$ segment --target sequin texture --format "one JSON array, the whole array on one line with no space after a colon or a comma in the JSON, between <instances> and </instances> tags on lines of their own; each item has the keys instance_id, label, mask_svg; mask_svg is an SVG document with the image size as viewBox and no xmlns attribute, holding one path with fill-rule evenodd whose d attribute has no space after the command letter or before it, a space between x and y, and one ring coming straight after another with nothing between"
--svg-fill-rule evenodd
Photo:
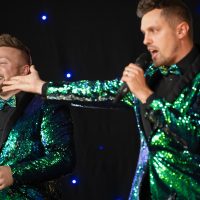
<instances>
[{"instance_id":1,"label":"sequin texture","mask_svg":"<svg viewBox=\"0 0 200 200\"><path fill-rule=\"evenodd\" d=\"M154 200L167 199L171 196L177 195L177 200L183 200L192 199L190 200L200 199L200 157L199 153L200 135L200 110L199 106L200 98L200 75L198 72L192 80L178 95L173 102L169 102L165 99L159 98L154 99L150 105L150 109L147 115L151 119L155 119L154 123L157 124L147 140L142 126L138 100L133 101L132 95L126 95L123 100L126 103L131 106L134 106L136 114L138 126L141 142L139 159L129 198L129 200L138 200L141 183L147 167L149 168L151 193ZM48 99L53 99L73 101L89 101L93 102L100 101L107 101L112 100L121 84L121 82L117 80L111 81L81 81L70 83L66 83L64 82L59 84L49 83L46 93ZM152 65L148 69L146 74L151 77L159 70Z\"/></svg>"},{"instance_id":2,"label":"sequin texture","mask_svg":"<svg viewBox=\"0 0 200 200\"><path fill-rule=\"evenodd\" d=\"M56 178L67 173L71 172L74 166L74 151L72 135L72 125L70 115L68 108L60 104L42 100L39 96L32 99L28 104L23 113L11 129L0 153L0 165L6 165L10 166L12 171L15 182L14 182L13 186L0 191L0 199L7 200L11 200L48 199L50 194L50 196L57 195L53 190L52 184L56 184Z\"/></svg>"}]
</instances>

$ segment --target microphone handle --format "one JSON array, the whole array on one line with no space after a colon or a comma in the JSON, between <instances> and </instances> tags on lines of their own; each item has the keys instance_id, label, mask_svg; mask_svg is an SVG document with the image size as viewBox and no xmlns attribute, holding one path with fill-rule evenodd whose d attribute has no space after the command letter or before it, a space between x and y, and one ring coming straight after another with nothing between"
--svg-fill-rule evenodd
<instances>
[{"instance_id":1,"label":"microphone handle","mask_svg":"<svg viewBox=\"0 0 200 200\"><path fill-rule=\"evenodd\" d=\"M127 83L123 83L123 84L120 88L114 100L113 99L113 103L118 103L122 98L124 96L129 92L129 89Z\"/></svg>"}]
</instances>

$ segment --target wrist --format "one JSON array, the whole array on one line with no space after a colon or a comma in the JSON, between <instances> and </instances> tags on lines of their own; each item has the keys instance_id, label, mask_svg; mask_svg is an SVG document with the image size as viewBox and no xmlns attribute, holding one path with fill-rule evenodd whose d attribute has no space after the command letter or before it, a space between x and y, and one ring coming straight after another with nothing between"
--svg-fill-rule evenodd
<instances>
[{"instance_id":1,"label":"wrist","mask_svg":"<svg viewBox=\"0 0 200 200\"><path fill-rule=\"evenodd\" d=\"M142 93L141 94L138 98L143 104L146 103L147 99L153 94L153 91L149 90L147 90Z\"/></svg>"},{"instance_id":2,"label":"wrist","mask_svg":"<svg viewBox=\"0 0 200 200\"><path fill-rule=\"evenodd\" d=\"M45 81L40 80L37 84L35 88L35 91L32 92L34 92L41 95L42 93L42 87L45 83Z\"/></svg>"}]
</instances>

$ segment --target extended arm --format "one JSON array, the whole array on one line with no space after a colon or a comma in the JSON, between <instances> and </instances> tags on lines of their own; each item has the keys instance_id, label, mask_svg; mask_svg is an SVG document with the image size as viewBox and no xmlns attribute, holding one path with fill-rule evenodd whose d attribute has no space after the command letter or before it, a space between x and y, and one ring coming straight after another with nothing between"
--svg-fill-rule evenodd
<instances>
[{"instance_id":1,"label":"extended arm","mask_svg":"<svg viewBox=\"0 0 200 200\"><path fill-rule=\"evenodd\" d=\"M41 80L37 72L32 65L30 74L26 76L18 76L11 78L11 80L4 82L3 91L19 90L41 94L48 99L63 100L70 101L95 102L99 102L112 101L115 97L119 88L123 83L123 82L117 79L109 81L89 81L85 80L74 82L66 82L52 83L54 82L46 83ZM124 102L129 105L133 105L133 97L130 93L123 98Z\"/></svg>"}]
</instances>

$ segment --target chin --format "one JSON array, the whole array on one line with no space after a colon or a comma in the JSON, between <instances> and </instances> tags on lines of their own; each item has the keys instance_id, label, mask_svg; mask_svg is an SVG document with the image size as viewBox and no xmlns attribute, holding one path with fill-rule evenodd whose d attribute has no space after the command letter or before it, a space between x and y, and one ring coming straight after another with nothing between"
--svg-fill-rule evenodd
<instances>
[{"instance_id":1,"label":"chin","mask_svg":"<svg viewBox=\"0 0 200 200\"><path fill-rule=\"evenodd\" d=\"M155 60L156 61L153 61L155 67L158 67L164 65L163 63Z\"/></svg>"},{"instance_id":2,"label":"chin","mask_svg":"<svg viewBox=\"0 0 200 200\"><path fill-rule=\"evenodd\" d=\"M161 59L160 60L156 59L158 60L153 60L153 62L156 67L165 65L169 65L169 62L167 60Z\"/></svg>"},{"instance_id":3,"label":"chin","mask_svg":"<svg viewBox=\"0 0 200 200\"><path fill-rule=\"evenodd\" d=\"M0 96L4 97L8 95L9 92L3 92L0 88Z\"/></svg>"}]
</instances>

